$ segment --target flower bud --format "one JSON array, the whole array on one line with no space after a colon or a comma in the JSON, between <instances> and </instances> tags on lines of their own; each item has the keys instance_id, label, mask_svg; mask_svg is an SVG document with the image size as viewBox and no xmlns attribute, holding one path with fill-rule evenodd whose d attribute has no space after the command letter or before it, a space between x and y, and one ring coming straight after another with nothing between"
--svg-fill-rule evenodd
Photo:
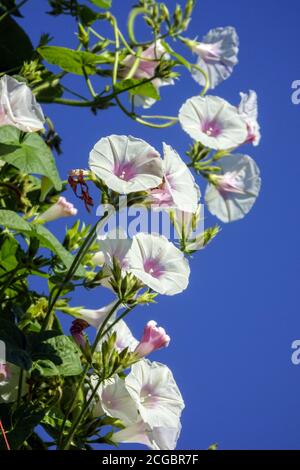
<instances>
[{"instance_id":1,"label":"flower bud","mask_svg":"<svg viewBox=\"0 0 300 470\"><path fill-rule=\"evenodd\" d=\"M157 323L153 320L148 322L144 330L143 336L140 342L136 348L135 351L141 358L148 355L154 351L168 346L170 342L170 337L167 335L165 330L161 327L157 327Z\"/></svg>"},{"instance_id":2,"label":"flower bud","mask_svg":"<svg viewBox=\"0 0 300 470\"><path fill-rule=\"evenodd\" d=\"M36 219L40 222L47 222L55 220L64 217L74 216L76 215L78 211L77 210L72 203L68 202L65 197L60 197L56 203L54 204Z\"/></svg>"},{"instance_id":3,"label":"flower bud","mask_svg":"<svg viewBox=\"0 0 300 470\"><path fill-rule=\"evenodd\" d=\"M83 332L89 325L85 320L79 319L75 319L72 323L72 325L70 329L71 334L75 341L80 347L84 348L86 344L86 340L84 335Z\"/></svg>"}]
</instances>

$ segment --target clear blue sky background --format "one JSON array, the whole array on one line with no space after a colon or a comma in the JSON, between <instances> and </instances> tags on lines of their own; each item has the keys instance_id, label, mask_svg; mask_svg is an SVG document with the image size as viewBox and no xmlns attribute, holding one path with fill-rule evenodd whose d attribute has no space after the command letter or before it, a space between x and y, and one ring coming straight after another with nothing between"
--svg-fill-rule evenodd
<instances>
[{"instance_id":1,"label":"clear blue sky background","mask_svg":"<svg viewBox=\"0 0 300 470\"><path fill-rule=\"evenodd\" d=\"M199 0L190 29L190 37L201 36L213 27L231 25L236 27L241 41L239 63L232 77L216 89L215 93L236 104L240 93L251 88L258 92L263 139L259 148L248 147L244 150L257 160L264 180L261 195L251 214L243 221L224 226L221 234L209 248L195 256L191 263L192 272L190 286L184 294L173 297L160 297L158 305L140 309L128 322L138 337L146 321L153 318L166 328L173 339L169 348L153 355L152 359L167 363L173 371L186 403L183 419L183 428L178 447L183 450L205 448L217 441L221 449L300 449L299 408L300 368L291 364L291 342L300 337L299 303L299 166L300 108L291 103L291 82L300 78L298 45L300 38L299 25L300 5L297 0L283 1L253 0L249 3L238 0ZM86 167L89 150L100 137L114 133L131 134L145 139L159 149L163 140L171 144L183 155L190 142L189 137L177 126L165 131L147 129L129 120L117 109L100 112L96 118L87 110L48 106L45 110L54 121L63 138L63 155L57 159L61 174L64 178L69 168ZM24 10L25 19L20 21L36 44L41 32L49 32L54 38L52 44L70 47L74 44L74 26L68 18L54 18L44 14L47 7L47 1L31 0ZM185 99L198 93L198 86L185 71L182 79L173 87L162 89L162 100L152 111L175 115ZM101 290L87 293L80 291L74 296L74 304L94 308L102 306L106 300ZM133 0L114 0L114 10L123 24ZM81 209L80 214L85 222L93 222L94 218ZM63 236L64 222L58 222L55 228L57 235ZM67 197L80 205L68 190ZM175 2L165 1L171 9ZM209 215L207 224L215 221Z\"/></svg>"}]
</instances>

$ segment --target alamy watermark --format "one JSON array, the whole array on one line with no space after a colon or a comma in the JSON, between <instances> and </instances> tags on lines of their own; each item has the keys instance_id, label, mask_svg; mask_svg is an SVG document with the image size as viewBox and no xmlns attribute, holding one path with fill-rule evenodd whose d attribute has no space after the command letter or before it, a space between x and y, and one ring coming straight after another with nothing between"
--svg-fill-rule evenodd
<instances>
[{"instance_id":1,"label":"alamy watermark","mask_svg":"<svg viewBox=\"0 0 300 470\"><path fill-rule=\"evenodd\" d=\"M294 366L295 365L300 365L300 340L294 340L291 346L291 347L293 351L291 356L291 360Z\"/></svg>"},{"instance_id":2,"label":"alamy watermark","mask_svg":"<svg viewBox=\"0 0 300 470\"><path fill-rule=\"evenodd\" d=\"M204 232L204 205L199 205L198 213L196 214L180 211L174 208L159 206L148 208L144 206L132 205L128 204L126 195L119 198L119 210L116 210L114 206L109 204L101 204L97 207L96 216L103 217L106 213L107 217L104 224L99 226L98 235L104 236L110 232L122 231L127 237L131 238L138 233L142 232L150 234L157 234L165 236L167 239L172 240L180 241L184 232L187 240L191 241Z\"/></svg>"},{"instance_id":3,"label":"alamy watermark","mask_svg":"<svg viewBox=\"0 0 300 470\"><path fill-rule=\"evenodd\" d=\"M291 100L294 105L299 105L300 103L300 80L294 80L292 83L291 87L293 91L291 96Z\"/></svg>"}]
</instances>

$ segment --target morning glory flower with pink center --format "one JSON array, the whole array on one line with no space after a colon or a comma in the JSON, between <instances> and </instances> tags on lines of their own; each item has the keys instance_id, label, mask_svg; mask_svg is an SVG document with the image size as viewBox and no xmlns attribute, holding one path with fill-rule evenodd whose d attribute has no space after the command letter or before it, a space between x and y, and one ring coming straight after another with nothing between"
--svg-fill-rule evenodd
<instances>
[{"instance_id":1,"label":"morning glory flower with pink center","mask_svg":"<svg viewBox=\"0 0 300 470\"><path fill-rule=\"evenodd\" d=\"M73 216L77 215L78 210L75 208L73 204L67 201L65 197L60 197L56 203L55 203L48 209L43 213L38 216L37 220L41 222L48 222L56 220L60 218Z\"/></svg>"},{"instance_id":2,"label":"morning glory flower with pink center","mask_svg":"<svg viewBox=\"0 0 300 470\"><path fill-rule=\"evenodd\" d=\"M145 360L141 360L132 366L131 371L123 381L118 375L102 383L97 392L99 399L94 405L93 416L99 416L104 413L122 421L126 427L123 434L119 433L114 435L115 442L138 442L156 449L161 449L175 448L181 427L180 419L184 404L182 397L172 373L168 367L162 364ZM94 387L97 383L96 377L93 382Z\"/></svg>"},{"instance_id":3,"label":"morning glory flower with pink center","mask_svg":"<svg viewBox=\"0 0 300 470\"><path fill-rule=\"evenodd\" d=\"M214 96L208 96L204 97L196 96L187 100L181 108L179 112L179 120L182 127L195 141L200 142L206 147L217 150L227 150L238 146L244 143L247 139L248 133L246 124L244 120L239 114L236 107L232 106L226 101L221 98Z\"/></svg>"},{"instance_id":4,"label":"morning glory flower with pink center","mask_svg":"<svg viewBox=\"0 0 300 470\"><path fill-rule=\"evenodd\" d=\"M180 433L181 427L180 421L178 421L177 426L171 427L154 427L153 429L142 420L125 428L115 433L111 436L111 440L117 444L120 443L136 443L144 445L153 450L175 450Z\"/></svg>"},{"instance_id":5,"label":"morning glory flower with pink center","mask_svg":"<svg viewBox=\"0 0 300 470\"><path fill-rule=\"evenodd\" d=\"M151 428L158 427L176 427L182 411L184 408L184 402L178 387L171 371L166 365L156 362L150 362L149 360L143 359L133 365L130 372L125 379L125 386L135 403L141 417L144 422L149 424Z\"/></svg>"},{"instance_id":6,"label":"morning glory flower with pink center","mask_svg":"<svg viewBox=\"0 0 300 470\"><path fill-rule=\"evenodd\" d=\"M135 351L140 357L144 357L157 350L168 346L170 342L170 337L166 333L163 327L158 327L156 322L152 320L148 322L144 329L144 333L140 342L136 347Z\"/></svg>"},{"instance_id":7,"label":"morning glory flower with pink center","mask_svg":"<svg viewBox=\"0 0 300 470\"><path fill-rule=\"evenodd\" d=\"M163 146L164 153L163 166L163 171L164 179L161 186L151 191L151 201L159 207L166 208L175 208L187 212L194 213L197 209L198 202L200 198L200 190L192 174L187 166L174 149L170 146L164 143Z\"/></svg>"},{"instance_id":8,"label":"morning glory flower with pink center","mask_svg":"<svg viewBox=\"0 0 300 470\"><path fill-rule=\"evenodd\" d=\"M139 233L133 237L131 248L126 257L128 265L127 270L133 274L148 287L161 294L166 295L174 295L179 293L186 289L189 281L190 269L188 263L183 254L179 249L164 236L153 234Z\"/></svg>"},{"instance_id":9,"label":"morning glory flower with pink center","mask_svg":"<svg viewBox=\"0 0 300 470\"><path fill-rule=\"evenodd\" d=\"M238 62L239 42L238 36L234 27L221 27L210 30L204 38L202 42L190 41L189 42L193 52L197 54L198 58L196 65L202 69L208 75L209 81L209 86L212 90L223 81L230 77L233 71L234 67ZM202 86L205 86L205 79L202 73L194 67L192 75L195 80Z\"/></svg>"},{"instance_id":10,"label":"morning glory flower with pink center","mask_svg":"<svg viewBox=\"0 0 300 470\"><path fill-rule=\"evenodd\" d=\"M146 142L140 139L129 136L125 136L111 135L111 136L103 138L96 143L90 154L89 161L90 169L111 189L121 194L128 194L133 192L144 191L154 188L161 184L162 180L162 164L159 153Z\"/></svg>"},{"instance_id":11,"label":"morning glory flower with pink center","mask_svg":"<svg viewBox=\"0 0 300 470\"><path fill-rule=\"evenodd\" d=\"M168 57L164 47L159 39L157 42L152 44L141 53L141 59L135 72L132 78L139 79L149 79L154 78L151 82L158 92L161 87L174 84L174 80L155 77L156 70L163 56ZM135 106L141 106L145 108L150 107L157 101L153 98L140 95L136 95L133 97ZM122 74L125 78L136 60L136 56L128 55L124 60L122 64L125 67Z\"/></svg>"},{"instance_id":12,"label":"morning glory flower with pink center","mask_svg":"<svg viewBox=\"0 0 300 470\"><path fill-rule=\"evenodd\" d=\"M11 125L19 129L24 132L33 132L43 130L45 119L41 106L37 102L29 87L25 84L8 75L4 75L0 80L0 126L7 125Z\"/></svg>"},{"instance_id":13,"label":"morning glory flower with pink center","mask_svg":"<svg viewBox=\"0 0 300 470\"><path fill-rule=\"evenodd\" d=\"M260 172L254 160L248 156L239 154L227 156L217 163L222 170L222 174L214 175L210 175L210 182L207 187L205 197L208 209L210 212L224 222L232 222L243 218L252 208L260 192L261 184Z\"/></svg>"},{"instance_id":14,"label":"morning glory flower with pink center","mask_svg":"<svg viewBox=\"0 0 300 470\"><path fill-rule=\"evenodd\" d=\"M258 112L257 95L255 91L251 90L250 89L249 94L244 93L240 92L241 100L238 111L241 116L245 121L248 130L247 143L251 143L255 146L259 145L261 139L260 126L258 122Z\"/></svg>"}]
</instances>

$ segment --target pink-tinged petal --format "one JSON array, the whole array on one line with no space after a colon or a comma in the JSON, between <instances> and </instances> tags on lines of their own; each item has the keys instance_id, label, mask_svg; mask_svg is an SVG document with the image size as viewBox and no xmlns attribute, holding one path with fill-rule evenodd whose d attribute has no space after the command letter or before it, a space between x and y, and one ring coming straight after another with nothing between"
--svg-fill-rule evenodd
<instances>
[{"instance_id":1,"label":"pink-tinged petal","mask_svg":"<svg viewBox=\"0 0 300 470\"><path fill-rule=\"evenodd\" d=\"M158 293L166 295L174 295L181 292L186 289L189 281L190 268L182 252L171 243L166 237L153 234L139 233L133 237L132 244L126 258L128 265L127 270L132 273L147 286L151 288Z\"/></svg>"},{"instance_id":2,"label":"pink-tinged petal","mask_svg":"<svg viewBox=\"0 0 300 470\"><path fill-rule=\"evenodd\" d=\"M56 220L60 218L74 216L76 215L78 211L77 210L72 203L68 202L65 197L60 197L56 203L54 204L42 214L37 218L37 220L44 223Z\"/></svg>"},{"instance_id":3,"label":"pink-tinged petal","mask_svg":"<svg viewBox=\"0 0 300 470\"><path fill-rule=\"evenodd\" d=\"M166 333L164 329L160 327L157 327L157 323L154 321L149 321L145 327L143 336L140 342L134 351L141 357L146 356L153 352L169 345L170 341L170 337Z\"/></svg>"},{"instance_id":4,"label":"pink-tinged petal","mask_svg":"<svg viewBox=\"0 0 300 470\"><path fill-rule=\"evenodd\" d=\"M10 124L25 132L33 132L43 130L45 119L41 106L37 102L29 87L25 84L8 75L4 75L0 80L0 125Z\"/></svg>"},{"instance_id":5,"label":"pink-tinged petal","mask_svg":"<svg viewBox=\"0 0 300 470\"><path fill-rule=\"evenodd\" d=\"M222 221L226 223L235 221L243 218L252 208L260 192L261 184L260 171L253 159L248 156L238 154L224 157L218 164L223 174L211 177L211 183L207 186L205 198L207 204L208 210Z\"/></svg>"},{"instance_id":6,"label":"pink-tinged petal","mask_svg":"<svg viewBox=\"0 0 300 470\"><path fill-rule=\"evenodd\" d=\"M145 191L156 187L160 185L162 181L162 164L159 153L145 141L132 137L112 135L104 138L97 142L90 154L89 163L90 169L111 189L121 194L127 194L139 191Z\"/></svg>"},{"instance_id":7,"label":"pink-tinged petal","mask_svg":"<svg viewBox=\"0 0 300 470\"><path fill-rule=\"evenodd\" d=\"M182 127L195 141L200 142L206 147L217 150L227 150L243 144L246 140L248 135L247 126L244 120L238 112L237 108L220 98L215 96L207 96L203 97L197 96L187 100L181 108L179 112L179 120Z\"/></svg>"},{"instance_id":8,"label":"pink-tinged petal","mask_svg":"<svg viewBox=\"0 0 300 470\"><path fill-rule=\"evenodd\" d=\"M202 42L190 41L193 52L197 54L198 58L196 65L202 69L207 75L209 79L209 85L210 89L213 89L223 81L230 77L236 64L238 63L239 41L236 31L233 27L219 28L213 29L204 37ZM194 67L193 72L193 77L200 85L205 86L206 82L204 75Z\"/></svg>"},{"instance_id":9,"label":"pink-tinged petal","mask_svg":"<svg viewBox=\"0 0 300 470\"><path fill-rule=\"evenodd\" d=\"M257 95L255 91L251 90L250 89L249 94L240 93L241 101L238 107L238 111L240 115L244 120L247 126L248 134L246 141L246 143L251 143L255 146L259 145L261 139L260 126L258 122L258 110Z\"/></svg>"}]
</instances>

